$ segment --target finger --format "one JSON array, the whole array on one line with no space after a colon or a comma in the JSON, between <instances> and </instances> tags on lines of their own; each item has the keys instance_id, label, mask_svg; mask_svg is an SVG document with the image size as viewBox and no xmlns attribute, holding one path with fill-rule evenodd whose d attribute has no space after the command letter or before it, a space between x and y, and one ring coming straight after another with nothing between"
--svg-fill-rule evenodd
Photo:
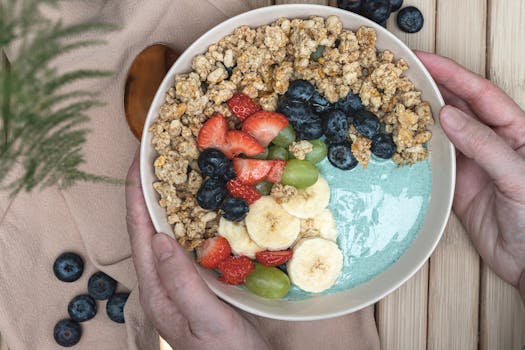
<instances>
[{"instance_id":1,"label":"finger","mask_svg":"<svg viewBox=\"0 0 525 350\"><path fill-rule=\"evenodd\" d=\"M462 99L448 89L444 86L438 83L438 87L444 99L446 104L454 106L473 118L477 118L476 117L475 113L471 110L470 106Z\"/></svg>"},{"instance_id":2,"label":"finger","mask_svg":"<svg viewBox=\"0 0 525 350\"><path fill-rule=\"evenodd\" d=\"M164 234L156 234L153 239L152 244L156 259L157 270L162 284L167 291L170 298L189 321L197 327L205 327L210 324L213 327L219 316L231 311L212 293L198 273L194 265L192 260L178 243L172 238Z\"/></svg>"},{"instance_id":3,"label":"finger","mask_svg":"<svg viewBox=\"0 0 525 350\"><path fill-rule=\"evenodd\" d=\"M143 298L149 299L153 291L159 290L160 286L160 281L156 272L154 257L151 245L151 240L155 231L148 213L141 188L139 164L139 150L137 150L132 164L128 172L126 184L126 190L127 226L130 237L133 259L141 293Z\"/></svg>"},{"instance_id":4,"label":"finger","mask_svg":"<svg viewBox=\"0 0 525 350\"><path fill-rule=\"evenodd\" d=\"M515 193L516 188L525 172L525 161L491 129L485 125L474 119L469 117L457 108L450 106L445 106L440 113L440 118L442 126L447 135L454 144L464 155L473 160L491 177L502 192L508 193L511 199L520 194Z\"/></svg>"},{"instance_id":5,"label":"finger","mask_svg":"<svg viewBox=\"0 0 525 350\"><path fill-rule=\"evenodd\" d=\"M506 136L512 138L512 144L515 149L525 142L525 114L517 104L504 92L494 84L480 76L464 68L453 61L447 58L423 52L415 52L417 54L438 84L442 85L468 103L470 107L482 121L492 126L504 127L508 130Z\"/></svg>"}]
</instances>

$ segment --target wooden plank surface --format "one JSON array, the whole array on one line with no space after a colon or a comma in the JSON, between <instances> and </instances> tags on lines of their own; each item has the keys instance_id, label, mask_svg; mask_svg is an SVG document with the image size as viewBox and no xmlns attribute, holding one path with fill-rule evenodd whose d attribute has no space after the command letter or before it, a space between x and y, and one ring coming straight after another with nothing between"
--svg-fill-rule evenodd
<instances>
[{"instance_id":1,"label":"wooden plank surface","mask_svg":"<svg viewBox=\"0 0 525 350\"><path fill-rule=\"evenodd\" d=\"M523 61L525 54L525 47L518 38L525 29L525 1L506 1L490 0L488 6L488 27L487 74L491 80L501 87L520 104L523 109L525 105L525 65ZM517 292L514 288L500 280L485 264L482 269L481 288L480 350L497 349L521 349L525 344L525 310Z\"/></svg>"},{"instance_id":2,"label":"wooden plank surface","mask_svg":"<svg viewBox=\"0 0 525 350\"><path fill-rule=\"evenodd\" d=\"M427 349L478 349L478 324L480 269L479 257L457 217L452 214L442 239L430 261L429 283L428 330ZM486 0L465 0L460 2L438 1L436 15L436 53L450 57L479 74L484 74L486 57L485 47L486 35ZM463 18L476 18L476 21L464 21ZM462 336L450 336L454 334Z\"/></svg>"}]
</instances>

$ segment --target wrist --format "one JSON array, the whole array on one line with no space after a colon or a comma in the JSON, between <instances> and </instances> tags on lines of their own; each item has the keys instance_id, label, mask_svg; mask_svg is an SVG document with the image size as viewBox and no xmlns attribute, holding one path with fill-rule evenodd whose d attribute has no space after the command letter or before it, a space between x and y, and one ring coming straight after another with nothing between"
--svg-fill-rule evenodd
<instances>
[{"instance_id":1,"label":"wrist","mask_svg":"<svg viewBox=\"0 0 525 350\"><path fill-rule=\"evenodd\" d=\"M518 283L518 287L519 293L521 297L523 303L525 304L525 270L523 270L519 280Z\"/></svg>"}]
</instances>

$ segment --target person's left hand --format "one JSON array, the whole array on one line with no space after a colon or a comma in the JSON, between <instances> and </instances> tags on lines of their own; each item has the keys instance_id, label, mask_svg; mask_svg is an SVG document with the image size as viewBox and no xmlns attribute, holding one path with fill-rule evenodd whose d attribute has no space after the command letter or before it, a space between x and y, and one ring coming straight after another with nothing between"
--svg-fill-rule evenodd
<instances>
[{"instance_id":1,"label":"person's left hand","mask_svg":"<svg viewBox=\"0 0 525 350\"><path fill-rule=\"evenodd\" d=\"M139 283L140 302L146 314L160 334L171 346L183 349L269 349L268 344L251 323L215 296L200 277L191 259L181 246L170 236L160 233L156 234L147 210L140 183L139 168L139 153L138 151L128 173L126 190L127 218L128 231L130 235L134 263Z\"/></svg>"}]
</instances>

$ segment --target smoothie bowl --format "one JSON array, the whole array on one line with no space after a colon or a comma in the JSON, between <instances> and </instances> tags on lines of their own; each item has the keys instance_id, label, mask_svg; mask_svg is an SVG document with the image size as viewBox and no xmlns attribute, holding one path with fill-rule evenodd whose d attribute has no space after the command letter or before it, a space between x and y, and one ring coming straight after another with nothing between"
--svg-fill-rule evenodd
<instances>
[{"instance_id":1,"label":"smoothie bowl","mask_svg":"<svg viewBox=\"0 0 525 350\"><path fill-rule=\"evenodd\" d=\"M157 231L171 233L195 258L199 273L218 296L236 307L266 317L288 320L309 320L333 317L355 311L375 302L398 287L421 267L437 245L449 215L453 196L455 168L453 148L440 128L436 116L443 102L435 83L412 51L385 29L357 15L331 7L308 5L283 5L254 10L229 19L207 32L184 52L170 70L161 85L149 110L141 143L141 180L148 209Z\"/></svg>"}]
</instances>

